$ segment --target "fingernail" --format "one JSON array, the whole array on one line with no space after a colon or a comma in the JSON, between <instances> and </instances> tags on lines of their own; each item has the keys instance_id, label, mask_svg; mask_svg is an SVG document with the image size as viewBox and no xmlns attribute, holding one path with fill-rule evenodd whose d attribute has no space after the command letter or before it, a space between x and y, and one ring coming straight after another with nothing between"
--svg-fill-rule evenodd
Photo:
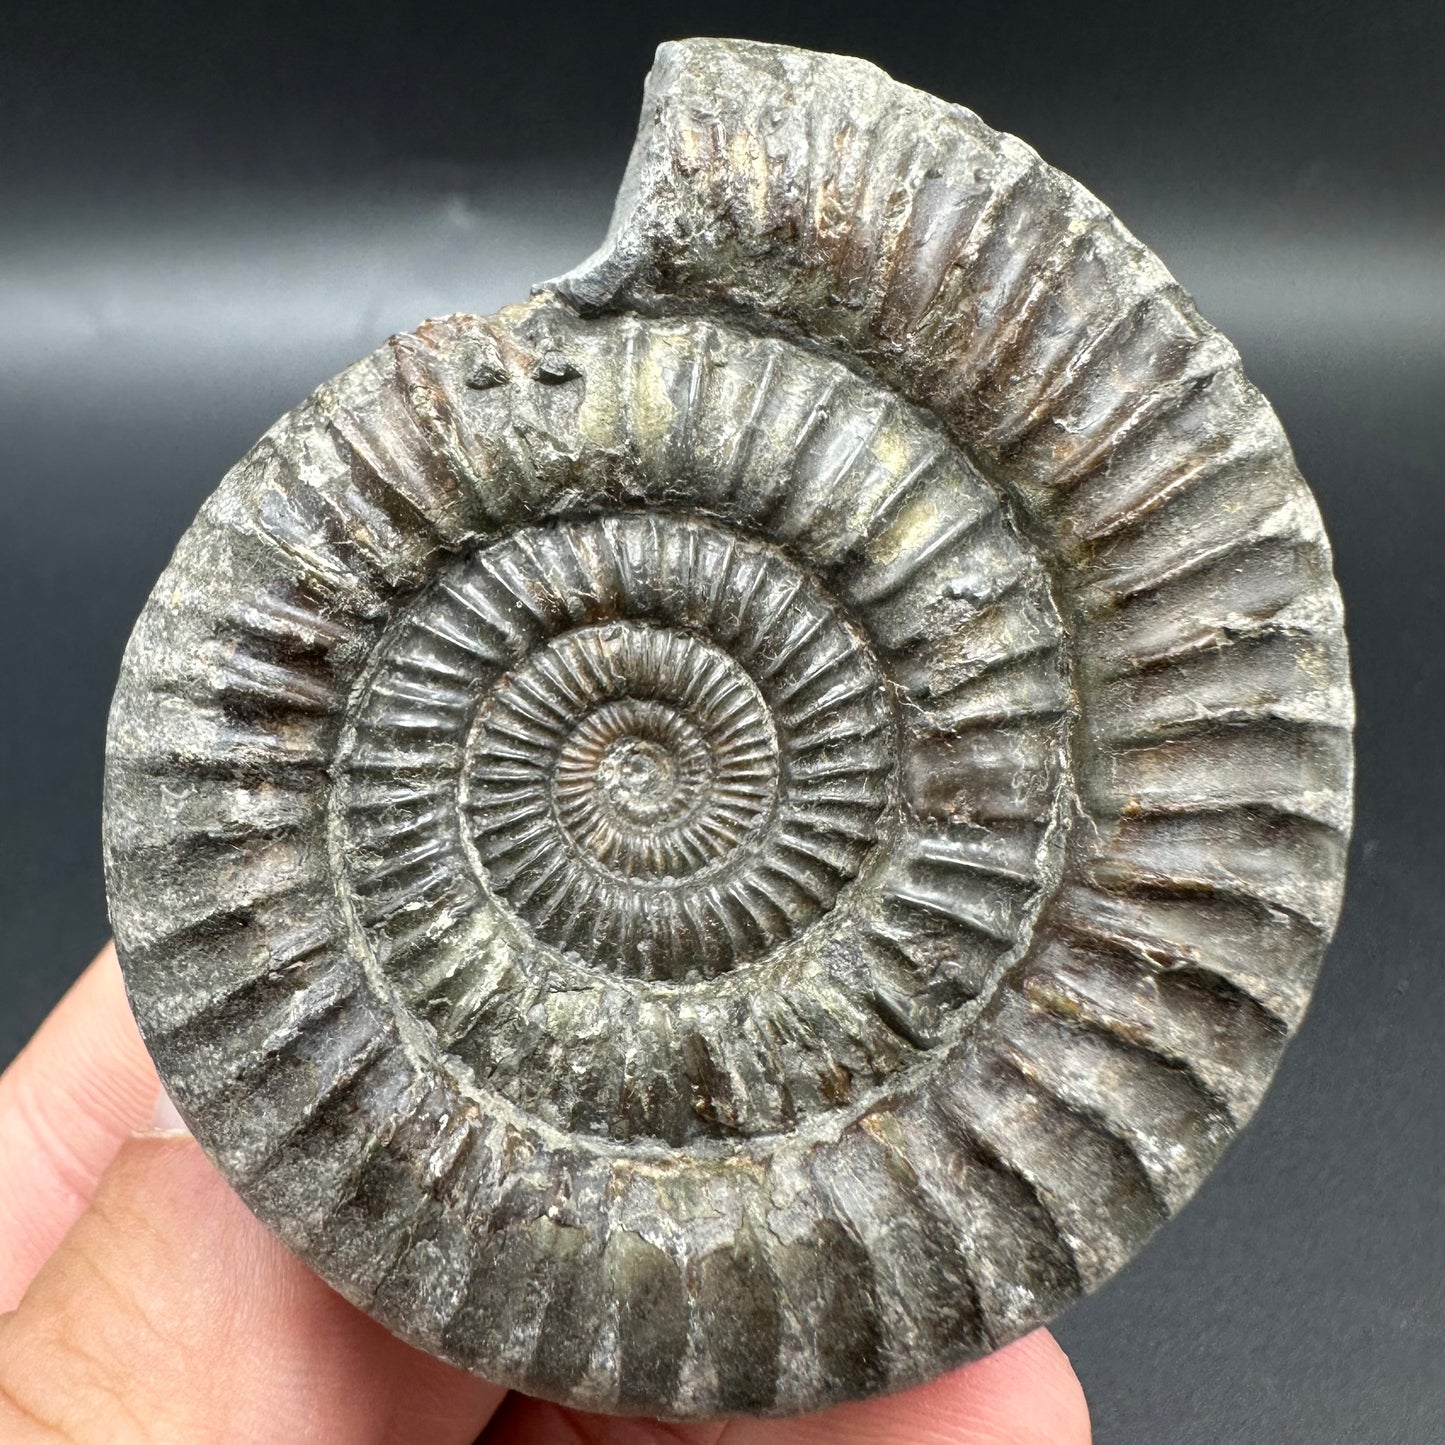
<instances>
[{"instance_id":1,"label":"fingernail","mask_svg":"<svg viewBox=\"0 0 1445 1445\"><path fill-rule=\"evenodd\" d=\"M162 1088L158 1094L149 1122L141 1132L153 1135L184 1135L189 1133L187 1126L166 1091Z\"/></svg>"}]
</instances>

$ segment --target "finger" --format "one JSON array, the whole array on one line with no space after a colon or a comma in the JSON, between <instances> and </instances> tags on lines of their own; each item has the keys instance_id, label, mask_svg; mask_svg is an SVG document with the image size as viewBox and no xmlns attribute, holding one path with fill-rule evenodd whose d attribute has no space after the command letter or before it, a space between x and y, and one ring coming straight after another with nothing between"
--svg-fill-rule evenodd
<instances>
[{"instance_id":1,"label":"finger","mask_svg":"<svg viewBox=\"0 0 1445 1445\"><path fill-rule=\"evenodd\" d=\"M124 1144L86 1211L40 1271L16 1312L0 1323L0 1439L20 1445L60 1440L89 1445L165 1440L271 1445L282 1439L324 1445L465 1445L482 1429L504 1392L407 1347L338 1296L265 1232L186 1135L137 1136Z\"/></svg>"},{"instance_id":2,"label":"finger","mask_svg":"<svg viewBox=\"0 0 1445 1445\"><path fill-rule=\"evenodd\" d=\"M129 1134L147 1119L158 1093L157 1079L128 1007L113 947L108 944L56 1007L33 1039L0 1078L0 1312L13 1309L30 1280L89 1202L101 1175Z\"/></svg>"},{"instance_id":3,"label":"finger","mask_svg":"<svg viewBox=\"0 0 1445 1445\"><path fill-rule=\"evenodd\" d=\"M1048 1332L1040 1330L973 1364L917 1389L790 1420L741 1420L695 1425L676 1425L584 1414L515 1395L508 1400L483 1438L486 1445L530 1445L541 1440L560 1445L784 1445L1088 1445L1091 1435L1087 1403L1067 1358Z\"/></svg>"},{"instance_id":4,"label":"finger","mask_svg":"<svg viewBox=\"0 0 1445 1445\"><path fill-rule=\"evenodd\" d=\"M1084 1393L1062 1349L1048 1332L1041 1329L971 1365L904 1394L861 1402L786 1423L740 1422L722 1437L726 1445L1088 1445L1092 1435Z\"/></svg>"}]
</instances>

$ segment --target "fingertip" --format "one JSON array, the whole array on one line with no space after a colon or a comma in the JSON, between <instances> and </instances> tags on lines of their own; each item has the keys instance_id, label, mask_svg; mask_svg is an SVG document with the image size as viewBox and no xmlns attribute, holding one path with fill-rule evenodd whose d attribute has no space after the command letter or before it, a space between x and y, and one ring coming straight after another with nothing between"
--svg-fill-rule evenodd
<instances>
[{"instance_id":1,"label":"fingertip","mask_svg":"<svg viewBox=\"0 0 1445 1445\"><path fill-rule=\"evenodd\" d=\"M737 1425L727 1439L740 1445L1089 1445L1091 1434L1088 1407L1081 1387L1062 1349L1048 1332L1040 1329L979 1360L914 1389L783 1422Z\"/></svg>"},{"instance_id":2,"label":"fingertip","mask_svg":"<svg viewBox=\"0 0 1445 1445\"><path fill-rule=\"evenodd\" d=\"M956 1437L967 1445L1088 1445L1092 1438L1089 1409L1083 1388L1064 1350L1048 1330L1039 1329L943 1379L941 1386L953 1394L960 1417L967 1420L969 1432Z\"/></svg>"}]
</instances>

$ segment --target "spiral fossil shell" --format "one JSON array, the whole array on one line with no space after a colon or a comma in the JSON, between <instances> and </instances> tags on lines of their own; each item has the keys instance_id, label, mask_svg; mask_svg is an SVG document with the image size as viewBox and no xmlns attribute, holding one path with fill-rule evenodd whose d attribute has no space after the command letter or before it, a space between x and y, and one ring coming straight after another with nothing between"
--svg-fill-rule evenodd
<instances>
[{"instance_id":1,"label":"spiral fossil shell","mask_svg":"<svg viewBox=\"0 0 1445 1445\"><path fill-rule=\"evenodd\" d=\"M1166 272L1099 203L1020 143L860 62L740 42L694 41L661 50L613 228L599 256L520 307L430 322L349 369L276 424L203 507L136 626L111 717L105 850L113 921L138 1020L181 1112L249 1205L338 1288L410 1340L499 1381L592 1408L680 1415L795 1411L916 1382L1012 1339L1113 1274L1184 1201L1255 1106L1304 1007L1339 905L1350 804L1350 700L1340 607L1318 514L1272 412Z\"/></svg>"}]
</instances>

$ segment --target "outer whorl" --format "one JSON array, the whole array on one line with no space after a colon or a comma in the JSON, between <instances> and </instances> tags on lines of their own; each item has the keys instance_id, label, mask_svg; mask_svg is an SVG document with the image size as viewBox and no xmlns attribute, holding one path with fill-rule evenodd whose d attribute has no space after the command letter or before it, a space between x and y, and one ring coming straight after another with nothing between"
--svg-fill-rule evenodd
<instances>
[{"instance_id":1,"label":"outer whorl","mask_svg":"<svg viewBox=\"0 0 1445 1445\"><path fill-rule=\"evenodd\" d=\"M522 307L430 322L343 373L276 425L208 500L152 595L128 648L108 736L106 854L112 918L137 1018L178 1107L249 1206L338 1288L408 1339L495 1380L592 1408L677 1415L796 1411L917 1382L1018 1336L1115 1272L1190 1194L1256 1105L1302 1013L1339 905L1349 812L1351 707L1340 607L1318 514L1270 409L1167 273L1097 201L1018 141L859 62L752 44L701 40L662 48L611 235L596 258Z\"/></svg>"}]
</instances>

